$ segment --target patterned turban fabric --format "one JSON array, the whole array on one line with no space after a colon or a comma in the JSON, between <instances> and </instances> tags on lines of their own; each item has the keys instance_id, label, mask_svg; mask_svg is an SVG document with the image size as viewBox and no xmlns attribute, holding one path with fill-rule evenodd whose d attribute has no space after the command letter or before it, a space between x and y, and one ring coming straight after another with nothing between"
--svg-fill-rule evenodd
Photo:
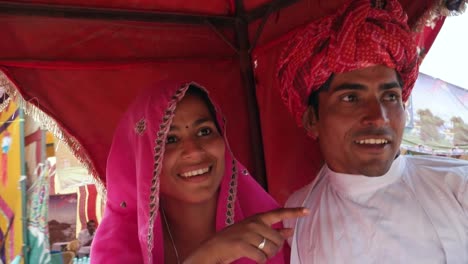
<instances>
[{"instance_id":1,"label":"patterned turban fabric","mask_svg":"<svg viewBox=\"0 0 468 264\"><path fill-rule=\"evenodd\" d=\"M418 72L418 59L415 42L412 34L407 24L407 16L397 0L377 1L378 2L387 2L378 8L371 0L353 0L348 2L334 14L312 22L296 32L294 34L281 53L279 61L277 74L280 81L280 91L283 101L296 119L297 123L301 125L302 116L306 108L309 95L323 85L333 73L342 73L376 65L383 65L395 69L400 75L404 83L403 92L403 101L407 100L417 78Z\"/></svg>"}]
</instances>

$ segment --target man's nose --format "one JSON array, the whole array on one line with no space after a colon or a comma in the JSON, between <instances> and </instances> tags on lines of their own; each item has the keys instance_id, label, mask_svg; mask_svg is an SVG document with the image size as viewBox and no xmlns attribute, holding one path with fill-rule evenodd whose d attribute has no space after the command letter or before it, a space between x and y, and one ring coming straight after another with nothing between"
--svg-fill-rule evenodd
<instances>
[{"instance_id":1,"label":"man's nose","mask_svg":"<svg viewBox=\"0 0 468 264\"><path fill-rule=\"evenodd\" d=\"M364 111L363 124L368 126L372 126L379 127L386 125L389 121L388 116L387 109L383 103L379 100L378 99L374 99L370 101L369 100L368 104L364 107Z\"/></svg>"}]
</instances>

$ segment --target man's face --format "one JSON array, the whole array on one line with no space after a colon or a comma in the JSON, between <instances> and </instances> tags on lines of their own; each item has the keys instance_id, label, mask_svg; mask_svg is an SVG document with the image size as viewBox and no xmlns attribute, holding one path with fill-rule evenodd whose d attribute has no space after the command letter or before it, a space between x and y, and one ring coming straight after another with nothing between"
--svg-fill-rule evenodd
<instances>
[{"instance_id":1,"label":"man's face","mask_svg":"<svg viewBox=\"0 0 468 264\"><path fill-rule=\"evenodd\" d=\"M91 235L92 234L95 232L96 228L96 224L94 222L91 222L87 223L87 228Z\"/></svg>"},{"instance_id":2,"label":"man's face","mask_svg":"<svg viewBox=\"0 0 468 264\"><path fill-rule=\"evenodd\" d=\"M395 70L384 66L373 66L353 71L339 74L335 74L328 91L324 91L319 94L319 116L317 120L312 107L307 110L304 119L306 128L312 136L317 137L327 165L335 172L353 174L360 174L368 176L381 176L388 171L399 150L405 123L405 111L402 99L402 89L399 83Z\"/></svg>"}]
</instances>

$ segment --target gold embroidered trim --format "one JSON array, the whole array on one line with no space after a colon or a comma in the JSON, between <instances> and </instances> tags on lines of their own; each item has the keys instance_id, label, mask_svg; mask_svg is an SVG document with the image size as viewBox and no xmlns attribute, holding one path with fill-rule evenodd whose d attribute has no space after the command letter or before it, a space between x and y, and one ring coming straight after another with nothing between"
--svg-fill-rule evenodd
<instances>
[{"instance_id":1,"label":"gold embroidered trim","mask_svg":"<svg viewBox=\"0 0 468 264\"><path fill-rule=\"evenodd\" d=\"M140 119L136 124L135 127L135 131L137 135L142 135L143 133L146 129L146 122L145 118Z\"/></svg>"},{"instance_id":2,"label":"gold embroidered trim","mask_svg":"<svg viewBox=\"0 0 468 264\"><path fill-rule=\"evenodd\" d=\"M448 3L448 0L434 0L431 7L428 9L412 27L412 31L419 32L426 26L431 26L439 16L455 16L463 14L468 7L468 0L458 0L459 4L458 9L451 10L447 7Z\"/></svg>"},{"instance_id":3,"label":"gold embroidered trim","mask_svg":"<svg viewBox=\"0 0 468 264\"><path fill-rule=\"evenodd\" d=\"M1 112L6 109L10 102L12 97L10 96L9 91L10 89L11 91L10 84L10 83L4 74L0 70L0 88L4 90L3 91L2 97L6 97L7 96L9 98L4 98L3 102L0 105L0 112Z\"/></svg>"},{"instance_id":4,"label":"gold embroidered trim","mask_svg":"<svg viewBox=\"0 0 468 264\"><path fill-rule=\"evenodd\" d=\"M0 105L0 112L4 111L7 107L9 104L11 100L11 98L6 92L2 95L4 96L8 96L8 98L4 99L2 103ZM5 87L1 84L0 82L0 87Z\"/></svg>"},{"instance_id":5,"label":"gold embroidered trim","mask_svg":"<svg viewBox=\"0 0 468 264\"><path fill-rule=\"evenodd\" d=\"M162 167L163 154L165 149L164 147L167 134L169 130L171 121L172 121L177 104L182 98L191 84L185 84L177 90L169 102L161 123L159 130L156 135L155 145L154 150L155 154L154 159L154 167L150 190L149 217L149 224L147 238L148 262L150 264L152 263L152 252L154 244L153 238L154 228L154 222L157 215L159 200L159 184L160 180L159 177Z\"/></svg>"},{"instance_id":6,"label":"gold embroidered trim","mask_svg":"<svg viewBox=\"0 0 468 264\"><path fill-rule=\"evenodd\" d=\"M93 182L96 186L99 193L106 203L106 189L91 161L85 149L81 145L76 138L64 132L54 119L38 108L40 104L36 97L28 101L25 100L18 91L15 85L9 81L7 77L0 71L0 85L5 89L5 93L9 95L9 99L15 100L19 107L23 109L25 114L29 116L40 125L41 129L45 129L49 131L57 138L64 143L65 146L69 148L70 151L87 170L93 177Z\"/></svg>"},{"instance_id":7,"label":"gold embroidered trim","mask_svg":"<svg viewBox=\"0 0 468 264\"><path fill-rule=\"evenodd\" d=\"M235 209L234 211L237 191L237 163L234 159L233 161L232 168L232 172L231 179L229 185L228 197L227 204L226 220L225 222L227 226L231 225L234 223L235 213Z\"/></svg>"}]
</instances>

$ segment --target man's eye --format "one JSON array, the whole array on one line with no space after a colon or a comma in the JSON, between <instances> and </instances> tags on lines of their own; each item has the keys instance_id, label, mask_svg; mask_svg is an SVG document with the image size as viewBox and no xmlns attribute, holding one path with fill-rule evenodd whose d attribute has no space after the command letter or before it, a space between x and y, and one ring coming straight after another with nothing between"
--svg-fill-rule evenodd
<instances>
[{"instance_id":1,"label":"man's eye","mask_svg":"<svg viewBox=\"0 0 468 264\"><path fill-rule=\"evenodd\" d=\"M212 129L210 128L202 128L202 130L201 128L197 134L199 136L203 136L210 135L212 133Z\"/></svg>"},{"instance_id":2,"label":"man's eye","mask_svg":"<svg viewBox=\"0 0 468 264\"><path fill-rule=\"evenodd\" d=\"M396 101L400 98L399 94L393 93L389 93L391 94L386 94L384 98L385 101Z\"/></svg>"},{"instance_id":3,"label":"man's eye","mask_svg":"<svg viewBox=\"0 0 468 264\"><path fill-rule=\"evenodd\" d=\"M167 136L166 140L166 144L172 144L177 142L177 137L173 136Z\"/></svg>"},{"instance_id":4,"label":"man's eye","mask_svg":"<svg viewBox=\"0 0 468 264\"><path fill-rule=\"evenodd\" d=\"M353 102L357 101L358 97L356 95L350 94L352 95L346 95L342 97L341 98L342 101L349 102Z\"/></svg>"}]
</instances>

